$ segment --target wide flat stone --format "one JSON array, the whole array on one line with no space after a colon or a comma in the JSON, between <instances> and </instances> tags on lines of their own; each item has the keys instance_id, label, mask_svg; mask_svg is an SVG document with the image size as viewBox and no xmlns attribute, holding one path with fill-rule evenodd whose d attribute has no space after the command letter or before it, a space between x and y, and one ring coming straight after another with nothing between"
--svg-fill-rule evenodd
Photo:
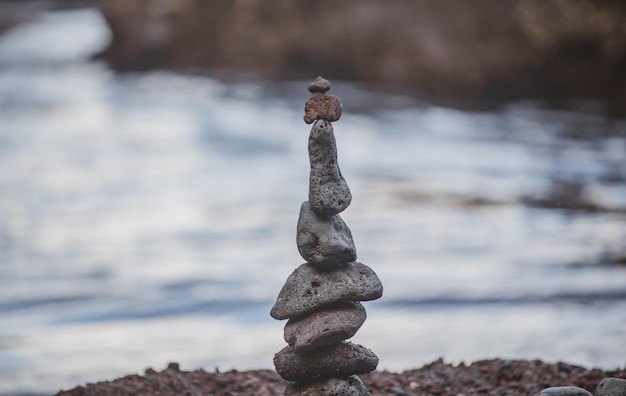
<instances>
[{"instance_id":1,"label":"wide flat stone","mask_svg":"<svg viewBox=\"0 0 626 396\"><path fill-rule=\"evenodd\" d=\"M339 98L333 95L327 95L320 91L318 85L311 85L310 87L319 92L313 92L308 100L305 104L305 114L303 118L306 124L310 124L319 119L325 120L331 122L339 120L342 114L342 106Z\"/></svg>"},{"instance_id":2,"label":"wide flat stone","mask_svg":"<svg viewBox=\"0 0 626 396\"><path fill-rule=\"evenodd\" d=\"M289 381L303 381L327 378L337 378L348 377L354 374L362 374L374 371L378 363L378 358L371 350L359 345L347 342L342 342L330 346L312 350L305 353L299 353L289 346L285 347L274 356L274 363L276 370L281 377Z\"/></svg>"},{"instance_id":3,"label":"wide flat stone","mask_svg":"<svg viewBox=\"0 0 626 396\"><path fill-rule=\"evenodd\" d=\"M584 389L576 386L559 386L557 387L551 387L544 389L534 396L593 396L591 393Z\"/></svg>"},{"instance_id":4,"label":"wide flat stone","mask_svg":"<svg viewBox=\"0 0 626 396\"><path fill-rule=\"evenodd\" d=\"M358 376L354 375L347 378L332 378L308 382L292 382L288 383L284 392L284 396L369 396L371 395L366 386Z\"/></svg>"},{"instance_id":5,"label":"wide flat stone","mask_svg":"<svg viewBox=\"0 0 626 396\"><path fill-rule=\"evenodd\" d=\"M345 300L352 301L368 301L382 297L383 287L378 277L370 267L358 262L350 262L329 271L323 271L308 263L302 264L290 274L280 292L270 313L273 318L280 320L300 317L318 310L324 306Z\"/></svg>"},{"instance_id":6,"label":"wide flat stone","mask_svg":"<svg viewBox=\"0 0 626 396\"><path fill-rule=\"evenodd\" d=\"M326 217L319 216L312 210L308 202L304 202L301 207L297 227L297 235L296 239L298 250L302 257L308 262L324 268L331 268L339 264L355 261L357 257L356 251L351 232L346 224L339 215L333 215Z\"/></svg>"},{"instance_id":7,"label":"wide flat stone","mask_svg":"<svg viewBox=\"0 0 626 396\"><path fill-rule=\"evenodd\" d=\"M295 351L300 352L320 347L334 344L354 336L365 320L367 315L365 309L360 303L352 301L343 301L311 314L301 319L295 320L293 319L289 320L284 329L284 339Z\"/></svg>"},{"instance_id":8,"label":"wide flat stone","mask_svg":"<svg viewBox=\"0 0 626 396\"><path fill-rule=\"evenodd\" d=\"M310 163L309 194L309 202L312 209L321 216L330 216L341 212L347 208L351 202L352 196L348 185L341 173L337 159L337 149L332 124L325 120L317 120L313 126L310 133L308 147Z\"/></svg>"},{"instance_id":9,"label":"wide flat stone","mask_svg":"<svg viewBox=\"0 0 626 396\"><path fill-rule=\"evenodd\" d=\"M602 380L598 385L595 392L595 396L626 396L626 379L610 377Z\"/></svg>"}]
</instances>

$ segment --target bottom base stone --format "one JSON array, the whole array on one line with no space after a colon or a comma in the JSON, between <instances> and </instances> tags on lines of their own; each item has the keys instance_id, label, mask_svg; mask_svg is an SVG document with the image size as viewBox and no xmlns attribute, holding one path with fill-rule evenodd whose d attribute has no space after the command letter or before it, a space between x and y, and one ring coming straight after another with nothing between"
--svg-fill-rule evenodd
<instances>
[{"instance_id":1,"label":"bottom base stone","mask_svg":"<svg viewBox=\"0 0 626 396\"><path fill-rule=\"evenodd\" d=\"M354 375L347 378L332 378L308 382L290 382L285 389L284 396L371 396L370 392L358 376Z\"/></svg>"}]
</instances>

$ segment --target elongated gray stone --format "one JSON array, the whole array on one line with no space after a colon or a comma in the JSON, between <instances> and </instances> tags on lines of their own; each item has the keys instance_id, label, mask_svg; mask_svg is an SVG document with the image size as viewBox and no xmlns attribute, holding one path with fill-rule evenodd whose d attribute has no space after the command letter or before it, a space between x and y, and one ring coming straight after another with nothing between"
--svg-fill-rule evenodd
<instances>
[{"instance_id":1,"label":"elongated gray stone","mask_svg":"<svg viewBox=\"0 0 626 396\"><path fill-rule=\"evenodd\" d=\"M274 363L276 370L281 377L289 381L303 381L327 378L337 378L348 377L354 374L362 374L374 371L378 363L378 358L371 350L359 345L347 342L341 342L333 345L302 353L295 352L293 348L289 346L285 347L274 356Z\"/></svg>"},{"instance_id":2,"label":"elongated gray stone","mask_svg":"<svg viewBox=\"0 0 626 396\"><path fill-rule=\"evenodd\" d=\"M319 380L311 382L291 382L287 384L284 394L284 396L369 396L371 395L366 386L358 376L354 375L347 378L334 378Z\"/></svg>"},{"instance_id":3,"label":"elongated gray stone","mask_svg":"<svg viewBox=\"0 0 626 396\"><path fill-rule=\"evenodd\" d=\"M584 389L576 386L559 386L557 387L551 387L544 389L534 396L593 396L591 393Z\"/></svg>"},{"instance_id":4,"label":"elongated gray stone","mask_svg":"<svg viewBox=\"0 0 626 396\"><path fill-rule=\"evenodd\" d=\"M354 336L365 320L367 315L365 309L360 303L352 301L343 301L332 305L298 320L290 319L284 329L284 339L295 351L300 352L324 346L330 345L345 340Z\"/></svg>"},{"instance_id":5,"label":"elongated gray stone","mask_svg":"<svg viewBox=\"0 0 626 396\"><path fill-rule=\"evenodd\" d=\"M610 377L602 380L598 385L595 392L595 396L626 396L626 379L616 378Z\"/></svg>"},{"instance_id":6,"label":"elongated gray stone","mask_svg":"<svg viewBox=\"0 0 626 396\"><path fill-rule=\"evenodd\" d=\"M368 301L382 297L383 287L379 279L372 269L360 262L350 262L329 271L323 271L308 263L302 264L290 274L280 292L270 313L273 318L280 320L300 317L320 309L324 306L343 300L354 301Z\"/></svg>"},{"instance_id":7,"label":"elongated gray stone","mask_svg":"<svg viewBox=\"0 0 626 396\"><path fill-rule=\"evenodd\" d=\"M346 224L339 215L333 215L326 217L319 216L312 210L308 202L304 202L301 207L297 227L297 235L296 240L299 252L304 259L308 262L324 268L328 269L339 264L355 261L357 257L356 251L351 232Z\"/></svg>"},{"instance_id":8,"label":"elongated gray stone","mask_svg":"<svg viewBox=\"0 0 626 396\"><path fill-rule=\"evenodd\" d=\"M351 202L352 196L348 185L342 175L337 162L337 147L332 125L329 121L321 119L314 123L310 133L308 147L310 163L309 200L312 209L321 216L330 216L341 212L347 208Z\"/></svg>"}]
</instances>

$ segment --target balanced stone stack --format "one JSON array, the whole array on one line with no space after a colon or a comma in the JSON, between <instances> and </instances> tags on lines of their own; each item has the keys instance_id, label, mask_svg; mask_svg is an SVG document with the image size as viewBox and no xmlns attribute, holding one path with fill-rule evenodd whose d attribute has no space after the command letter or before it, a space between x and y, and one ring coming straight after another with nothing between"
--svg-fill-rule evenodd
<instances>
[{"instance_id":1,"label":"balanced stone stack","mask_svg":"<svg viewBox=\"0 0 626 396\"><path fill-rule=\"evenodd\" d=\"M336 142L331 122L339 120L343 109L338 98L325 93L330 89L330 81L318 77L308 88L312 95L305 105L305 122L312 125L308 145L310 163L309 200L302 204L297 225L297 248L306 262L298 267L287 279L271 311L272 318L288 321L284 329L284 337L288 345L274 356L274 364L279 375L290 382L284 396L331 395L371 395L357 375L373 371L379 362L377 356L365 347L345 341L355 335L366 318L366 311L360 302L381 298L383 289L381 282L372 269L356 261L357 255L350 229L338 214L351 204L351 192L338 167Z\"/></svg>"}]
</instances>

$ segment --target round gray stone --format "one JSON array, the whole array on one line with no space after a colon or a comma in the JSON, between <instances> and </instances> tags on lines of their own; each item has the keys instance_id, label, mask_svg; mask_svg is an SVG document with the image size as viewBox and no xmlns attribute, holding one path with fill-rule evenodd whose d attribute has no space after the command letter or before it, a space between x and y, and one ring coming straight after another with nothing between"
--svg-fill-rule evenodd
<instances>
[{"instance_id":1,"label":"round gray stone","mask_svg":"<svg viewBox=\"0 0 626 396\"><path fill-rule=\"evenodd\" d=\"M616 378L611 377L603 379L598 385L595 392L595 396L626 396L626 379Z\"/></svg>"},{"instance_id":2,"label":"round gray stone","mask_svg":"<svg viewBox=\"0 0 626 396\"><path fill-rule=\"evenodd\" d=\"M296 239L298 250L302 257L309 263L325 268L330 268L339 264L355 261L357 257L356 251L351 232L346 224L339 215L333 215L326 217L319 216L312 210L308 202L304 202L301 207L297 227L297 235Z\"/></svg>"},{"instance_id":3,"label":"round gray stone","mask_svg":"<svg viewBox=\"0 0 626 396\"><path fill-rule=\"evenodd\" d=\"M290 319L284 329L284 339L295 351L300 352L324 346L330 345L353 337L366 319L366 312L364 307L360 303L351 301L343 301L313 313L299 320Z\"/></svg>"},{"instance_id":4,"label":"round gray stone","mask_svg":"<svg viewBox=\"0 0 626 396\"><path fill-rule=\"evenodd\" d=\"M592 396L592 394L586 390L582 388L574 386L560 386L556 387L551 387L544 389L534 396Z\"/></svg>"},{"instance_id":5,"label":"round gray stone","mask_svg":"<svg viewBox=\"0 0 626 396\"><path fill-rule=\"evenodd\" d=\"M378 358L371 350L359 345L347 342L341 342L333 345L312 350L305 353L299 353L289 346L285 347L274 356L274 363L276 370L281 377L289 381L306 381L327 378L337 378L348 377L354 374L362 374L374 371L378 363Z\"/></svg>"},{"instance_id":6,"label":"round gray stone","mask_svg":"<svg viewBox=\"0 0 626 396\"><path fill-rule=\"evenodd\" d=\"M284 394L284 396L371 396L370 392L358 376L354 375L347 378L334 378L326 379L310 382L291 382L287 384Z\"/></svg>"},{"instance_id":7,"label":"round gray stone","mask_svg":"<svg viewBox=\"0 0 626 396\"><path fill-rule=\"evenodd\" d=\"M318 76L312 83L308 85L308 90L312 93L316 92L325 93L331 88L331 84L330 81L320 76Z\"/></svg>"},{"instance_id":8,"label":"round gray stone","mask_svg":"<svg viewBox=\"0 0 626 396\"><path fill-rule=\"evenodd\" d=\"M377 276L371 268L359 262L350 262L329 271L323 271L308 263L302 264L290 274L280 292L270 313L273 318L280 320L301 317L320 309L324 306L343 300L354 301L366 301L378 299L382 296L383 288L382 284Z\"/></svg>"},{"instance_id":9,"label":"round gray stone","mask_svg":"<svg viewBox=\"0 0 626 396\"><path fill-rule=\"evenodd\" d=\"M309 200L312 209L321 216L330 216L341 212L347 208L351 202L352 196L348 185L342 175L338 165L336 142L332 125L329 121L321 119L314 123L310 133L308 147L310 163Z\"/></svg>"}]
</instances>

